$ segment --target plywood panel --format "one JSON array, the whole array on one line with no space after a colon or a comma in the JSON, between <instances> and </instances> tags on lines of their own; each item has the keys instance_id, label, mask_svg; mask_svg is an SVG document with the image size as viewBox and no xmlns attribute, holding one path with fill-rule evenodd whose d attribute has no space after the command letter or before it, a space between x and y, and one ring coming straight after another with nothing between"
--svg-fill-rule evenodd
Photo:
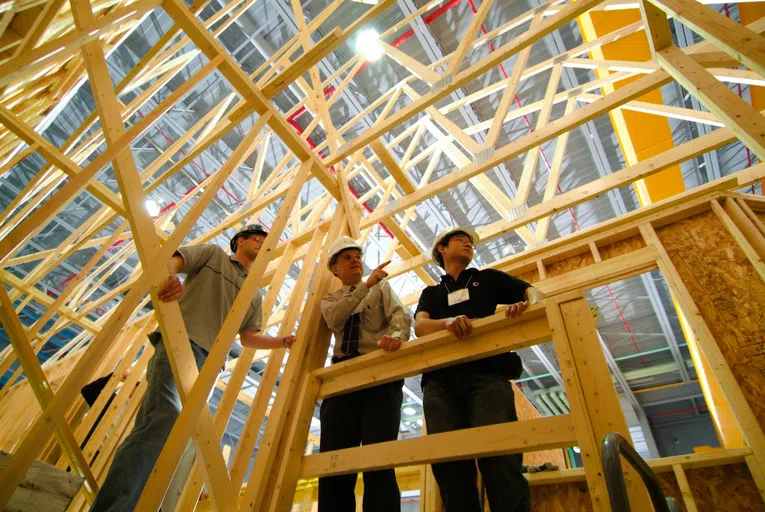
<instances>
[{"instance_id":1,"label":"plywood panel","mask_svg":"<svg viewBox=\"0 0 765 512\"><path fill-rule=\"evenodd\" d=\"M660 229L657 233L723 353L761 426L765 427L765 286L744 254L729 235L721 222L709 211Z\"/></svg>"},{"instance_id":2,"label":"plywood panel","mask_svg":"<svg viewBox=\"0 0 765 512\"><path fill-rule=\"evenodd\" d=\"M526 272L518 275L512 274L516 277L529 283L535 283L540 280L539 273L536 269L532 271Z\"/></svg>"},{"instance_id":3,"label":"plywood panel","mask_svg":"<svg viewBox=\"0 0 765 512\"><path fill-rule=\"evenodd\" d=\"M765 511L765 504L759 494L746 465L742 464L715 466L690 470L686 469L686 473L698 510L713 511L760 512ZM592 507L585 481L557 484L531 485L532 512L552 512L591 511ZM657 474L665 496L675 498L683 512L687 510L683 501L674 473L670 471Z\"/></svg>"},{"instance_id":4,"label":"plywood panel","mask_svg":"<svg viewBox=\"0 0 765 512\"><path fill-rule=\"evenodd\" d=\"M646 246L642 236L633 236L633 237L607 245L599 248L599 252L603 260L605 260L628 253L633 252Z\"/></svg>"},{"instance_id":5,"label":"plywood panel","mask_svg":"<svg viewBox=\"0 0 765 512\"><path fill-rule=\"evenodd\" d=\"M674 473L672 472L665 472L657 475L665 496L674 498L677 502L682 512L688 512L686 507Z\"/></svg>"},{"instance_id":6,"label":"plywood panel","mask_svg":"<svg viewBox=\"0 0 765 512\"><path fill-rule=\"evenodd\" d=\"M540 451L524 453L524 459L523 463L527 465L541 465L547 462L551 462L557 465L561 468L565 467L564 457L561 449ZM516 411L520 421L542 417L539 412L520 390L515 384L513 384L514 394L515 392Z\"/></svg>"},{"instance_id":7,"label":"plywood panel","mask_svg":"<svg viewBox=\"0 0 765 512\"><path fill-rule=\"evenodd\" d=\"M532 505L531 510L534 512L588 512L593 510L589 492L585 482L571 482L573 483L542 485L531 486L531 501Z\"/></svg>"},{"instance_id":8,"label":"plywood panel","mask_svg":"<svg viewBox=\"0 0 765 512\"><path fill-rule=\"evenodd\" d=\"M549 278L564 274L580 268L594 264L595 262L593 255L589 252L578 255L563 260L552 263L546 264L546 269L547 277Z\"/></svg>"},{"instance_id":9,"label":"plywood panel","mask_svg":"<svg viewBox=\"0 0 765 512\"><path fill-rule=\"evenodd\" d=\"M765 505L745 464L734 464L736 465L717 466L691 470L686 470L686 475L698 509L703 511L726 510L741 512L760 512L765 511Z\"/></svg>"}]
</instances>

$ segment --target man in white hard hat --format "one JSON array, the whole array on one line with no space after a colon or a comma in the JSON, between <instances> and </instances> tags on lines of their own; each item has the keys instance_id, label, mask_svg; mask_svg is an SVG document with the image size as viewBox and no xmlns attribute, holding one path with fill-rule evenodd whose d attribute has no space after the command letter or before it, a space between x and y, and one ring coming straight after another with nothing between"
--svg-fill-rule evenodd
<instances>
[{"instance_id":1,"label":"man in white hard hat","mask_svg":"<svg viewBox=\"0 0 765 512\"><path fill-rule=\"evenodd\" d=\"M456 227L440 233L432 248L432 257L446 272L439 285L424 288L415 315L415 332L419 337L446 329L459 338L469 337L472 332L472 319L492 316L499 304L507 304L506 315L511 318L519 315L532 303L542 299L543 295L527 283L497 270L469 268L479 236L469 227ZM522 365L518 354L506 353L425 373L422 378L423 406L428 434L509 422L517 420L513 390L509 380L520 377ZM477 462L485 485L491 510L495 512L526 512L531 509L528 484L521 472L522 454L480 458ZM447 512L482 512L476 481L476 460L462 460L433 464L432 468Z\"/></svg>"},{"instance_id":2,"label":"man in white hard hat","mask_svg":"<svg viewBox=\"0 0 765 512\"><path fill-rule=\"evenodd\" d=\"M363 281L362 247L350 237L343 237L332 244L328 251L328 267L343 284L342 288L325 296L321 304L322 314L335 339L332 363L336 363L378 350L395 351L410 338L411 317L385 279L388 275L383 269L391 262L386 262L374 269L367 279ZM403 379L390 383L326 399L322 403L320 413L321 424L320 451L323 452L394 440L398 437L401 413ZM364 472L364 487L363 508L365 512L383 512L400 511L400 493L393 469ZM352 512L356 510L355 489L357 474L319 478L318 512Z\"/></svg>"},{"instance_id":3,"label":"man in white hard hat","mask_svg":"<svg viewBox=\"0 0 765 512\"><path fill-rule=\"evenodd\" d=\"M230 242L231 256L218 246L211 244L179 248L168 263L169 277L158 294L161 302L178 301L197 366L201 368L268 233L260 223L245 227L234 235ZM166 350L159 331L148 335L155 351L147 367L147 387L137 414L133 430L118 449L107 476L92 506L91 511L133 511L181 408L181 403ZM246 347L262 349L287 348L294 342L295 336L272 337L261 334L262 324L261 296L258 291L252 299L239 331L241 344ZM166 496L163 508L173 511L194 459L193 447L189 444ZM187 274L182 283L177 274Z\"/></svg>"}]
</instances>

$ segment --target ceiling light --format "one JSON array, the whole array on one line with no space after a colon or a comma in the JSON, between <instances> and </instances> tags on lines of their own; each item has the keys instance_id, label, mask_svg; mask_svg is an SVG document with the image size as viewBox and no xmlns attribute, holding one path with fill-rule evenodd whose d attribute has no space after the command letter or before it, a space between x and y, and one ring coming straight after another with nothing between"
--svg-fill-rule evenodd
<instances>
[{"instance_id":1,"label":"ceiling light","mask_svg":"<svg viewBox=\"0 0 765 512\"><path fill-rule=\"evenodd\" d=\"M407 415L413 415L417 412L415 408L408 406L403 408L403 412Z\"/></svg>"},{"instance_id":2,"label":"ceiling light","mask_svg":"<svg viewBox=\"0 0 765 512\"><path fill-rule=\"evenodd\" d=\"M579 446L574 446L573 449L574 452L578 454L581 453L581 450Z\"/></svg>"},{"instance_id":3,"label":"ceiling light","mask_svg":"<svg viewBox=\"0 0 765 512\"><path fill-rule=\"evenodd\" d=\"M357 52L362 54L368 61L373 62L382 56L384 52L381 44L379 40L379 35L374 29L367 29L360 32L356 40L356 48Z\"/></svg>"},{"instance_id":4,"label":"ceiling light","mask_svg":"<svg viewBox=\"0 0 765 512\"><path fill-rule=\"evenodd\" d=\"M418 419L416 423L420 426L422 427L423 425L424 424L422 419Z\"/></svg>"},{"instance_id":5,"label":"ceiling light","mask_svg":"<svg viewBox=\"0 0 765 512\"><path fill-rule=\"evenodd\" d=\"M159 214L160 210L160 207L154 200L148 199L145 202L145 206L148 213L151 217L155 217Z\"/></svg>"}]
</instances>

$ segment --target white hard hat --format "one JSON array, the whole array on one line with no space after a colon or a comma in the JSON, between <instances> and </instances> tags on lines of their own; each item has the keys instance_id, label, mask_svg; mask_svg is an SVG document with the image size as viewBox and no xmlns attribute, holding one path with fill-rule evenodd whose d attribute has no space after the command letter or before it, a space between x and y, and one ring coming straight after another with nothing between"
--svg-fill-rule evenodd
<instances>
[{"instance_id":1,"label":"white hard hat","mask_svg":"<svg viewBox=\"0 0 765 512\"><path fill-rule=\"evenodd\" d=\"M450 228L443 231L437 236L433 245L431 253L432 257L437 264L443 268L444 264L440 253L438 249L439 244L446 238L458 233L464 233L471 239L473 246L477 245L480 239L477 233L472 229L467 227L459 226L458 227Z\"/></svg>"},{"instance_id":2,"label":"white hard hat","mask_svg":"<svg viewBox=\"0 0 765 512\"><path fill-rule=\"evenodd\" d=\"M327 252L327 265L330 271L332 270L332 265L335 261L335 258L338 254L347 249L355 249L362 253L362 247L351 237L344 236L332 243Z\"/></svg>"}]
</instances>

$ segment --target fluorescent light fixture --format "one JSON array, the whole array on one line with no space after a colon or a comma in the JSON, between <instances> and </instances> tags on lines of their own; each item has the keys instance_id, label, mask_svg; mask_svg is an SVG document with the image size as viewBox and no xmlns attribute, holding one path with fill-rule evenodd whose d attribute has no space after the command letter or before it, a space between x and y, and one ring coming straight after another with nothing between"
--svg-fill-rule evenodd
<instances>
[{"instance_id":1,"label":"fluorescent light fixture","mask_svg":"<svg viewBox=\"0 0 765 512\"><path fill-rule=\"evenodd\" d=\"M148 199L145 202L145 206L147 210L147 211L151 217L155 217L159 214L160 210L160 207L154 200Z\"/></svg>"},{"instance_id":2,"label":"fluorescent light fixture","mask_svg":"<svg viewBox=\"0 0 765 512\"><path fill-rule=\"evenodd\" d=\"M373 62L382 56L384 52L381 44L379 40L379 35L374 29L365 29L358 34L356 41L356 48L357 52L362 54L368 61Z\"/></svg>"},{"instance_id":3,"label":"fluorescent light fixture","mask_svg":"<svg viewBox=\"0 0 765 512\"><path fill-rule=\"evenodd\" d=\"M416 412L417 412L415 408L408 406L403 408L403 411L405 414L410 416L416 414Z\"/></svg>"}]
</instances>

